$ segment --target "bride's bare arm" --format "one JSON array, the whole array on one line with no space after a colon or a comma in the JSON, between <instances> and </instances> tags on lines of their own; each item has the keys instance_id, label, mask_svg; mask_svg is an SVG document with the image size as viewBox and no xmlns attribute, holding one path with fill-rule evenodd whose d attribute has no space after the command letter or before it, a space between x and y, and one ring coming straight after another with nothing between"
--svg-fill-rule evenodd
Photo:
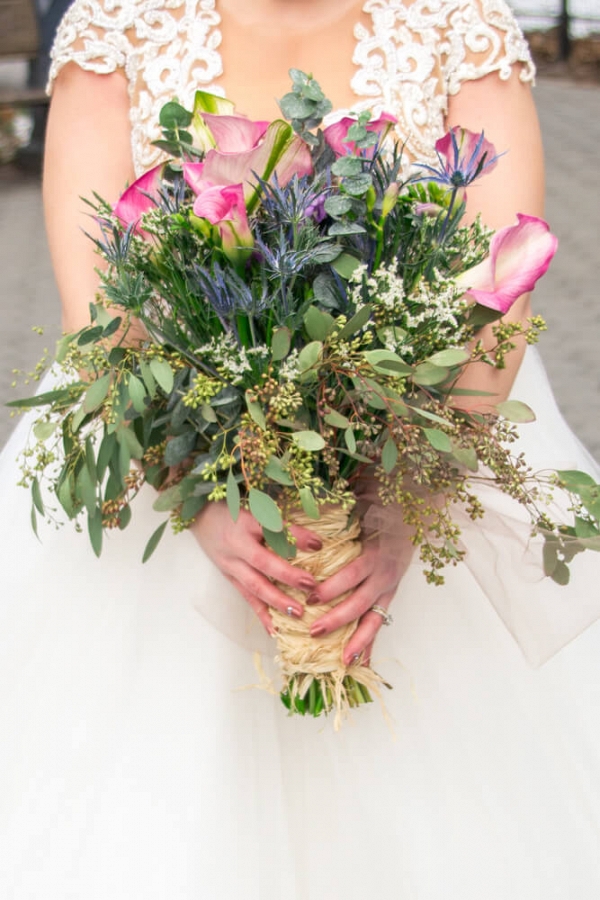
<instances>
[{"instance_id":1,"label":"bride's bare arm","mask_svg":"<svg viewBox=\"0 0 600 900\"><path fill-rule=\"evenodd\" d=\"M89 323L89 303L93 301L98 287L98 277L94 269L100 264L92 243L83 232L94 232L95 225L82 198L92 199L94 190L108 202L118 197L127 182L134 179L130 142L129 103L126 80L121 74L100 75L86 72L74 64L69 64L61 70L54 87L47 128L43 189L46 223L52 261L62 303L63 325L66 331L75 331Z\"/></svg>"},{"instance_id":2,"label":"bride's bare arm","mask_svg":"<svg viewBox=\"0 0 600 900\"><path fill-rule=\"evenodd\" d=\"M515 223L517 213L539 216L544 215L544 161L539 123L530 87L519 80L519 71L516 67L508 81L503 81L495 74L463 84L458 94L450 98L447 122L449 127L459 125L475 132L484 130L486 136L495 146L496 152L504 154L493 171L483 176L467 189L467 216L472 221L479 212L484 223L495 229ZM520 339L516 350L506 357L506 369L498 370L483 364L471 366L461 380L461 387L489 391L496 395L491 403L506 399L510 391L523 357L525 342ZM529 295L523 295L504 317L504 321L524 321L531 313ZM493 337L489 328L480 335L487 347L494 345ZM481 405L481 399L461 397L461 406Z\"/></svg>"}]
</instances>

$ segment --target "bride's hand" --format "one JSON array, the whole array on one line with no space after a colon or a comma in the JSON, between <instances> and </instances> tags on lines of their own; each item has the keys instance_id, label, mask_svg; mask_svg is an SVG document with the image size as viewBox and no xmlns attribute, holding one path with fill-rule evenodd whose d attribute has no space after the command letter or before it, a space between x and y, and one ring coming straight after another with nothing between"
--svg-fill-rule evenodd
<instances>
[{"instance_id":1,"label":"bride's hand","mask_svg":"<svg viewBox=\"0 0 600 900\"><path fill-rule=\"evenodd\" d=\"M389 534L381 541L375 537L364 542L362 554L337 573L319 585L316 602L327 603L346 592L351 591L348 597L315 621L311 627L311 633L314 637L330 633L353 620L359 619L359 624L344 650L343 661L345 665L350 665L360 660L368 664L375 638L384 621L382 615L371 609L375 604L387 610L392 601L400 581L408 568L414 549L407 536L399 528L400 536L397 541L392 541Z\"/></svg>"},{"instance_id":2,"label":"bride's hand","mask_svg":"<svg viewBox=\"0 0 600 900\"><path fill-rule=\"evenodd\" d=\"M273 607L282 612L301 617L304 611L301 603L289 597L273 583L272 579L303 591L308 595L314 592L317 586L315 579L308 573L284 560L263 544L261 527L248 511L241 510L236 523L232 518L224 501L207 504L190 529L208 556L250 605L269 634L274 634L269 608ZM300 550L313 551L321 548L321 542L317 535L304 528L293 526L291 530Z\"/></svg>"}]
</instances>

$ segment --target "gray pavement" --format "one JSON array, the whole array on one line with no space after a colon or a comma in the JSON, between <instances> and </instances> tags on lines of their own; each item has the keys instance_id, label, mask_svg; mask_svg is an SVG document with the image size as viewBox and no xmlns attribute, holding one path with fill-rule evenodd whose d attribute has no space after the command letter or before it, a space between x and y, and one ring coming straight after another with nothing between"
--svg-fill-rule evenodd
<instances>
[{"instance_id":1,"label":"gray pavement","mask_svg":"<svg viewBox=\"0 0 600 900\"><path fill-rule=\"evenodd\" d=\"M600 259L600 86L587 86L547 79L539 81L536 95L547 155L547 217L561 244L551 268L536 290L535 308L546 317L549 328L540 345L557 398L570 425L596 457L600 459L600 308L597 270ZM59 332L59 306L44 236L39 179L0 169L0 400L15 395L10 386L13 369L30 370ZM0 408L0 445L13 427L7 409ZM34 324L46 327L44 339L30 330Z\"/></svg>"}]
</instances>

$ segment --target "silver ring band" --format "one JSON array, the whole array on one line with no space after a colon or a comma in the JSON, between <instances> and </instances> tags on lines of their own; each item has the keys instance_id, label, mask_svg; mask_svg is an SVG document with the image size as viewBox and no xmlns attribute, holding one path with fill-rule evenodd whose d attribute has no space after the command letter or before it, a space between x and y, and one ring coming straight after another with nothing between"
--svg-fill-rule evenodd
<instances>
[{"instance_id":1,"label":"silver ring band","mask_svg":"<svg viewBox=\"0 0 600 900\"><path fill-rule=\"evenodd\" d=\"M393 617L386 609L376 604L371 607L371 610L381 616L383 621L383 624L387 626L391 625L393 621Z\"/></svg>"}]
</instances>

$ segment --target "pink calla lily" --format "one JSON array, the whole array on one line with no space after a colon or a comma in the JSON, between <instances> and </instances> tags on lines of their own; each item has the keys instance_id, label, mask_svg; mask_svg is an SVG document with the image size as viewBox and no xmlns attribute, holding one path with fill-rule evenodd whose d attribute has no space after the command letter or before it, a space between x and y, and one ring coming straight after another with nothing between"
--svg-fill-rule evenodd
<instances>
[{"instance_id":1,"label":"pink calla lily","mask_svg":"<svg viewBox=\"0 0 600 900\"><path fill-rule=\"evenodd\" d=\"M506 313L520 296L532 290L538 280L546 271L557 248L558 240L549 230L548 224L541 218L517 214L517 224L500 229L492 238L488 257L476 266L460 275L456 281L465 288L465 292L482 306Z\"/></svg>"},{"instance_id":2,"label":"pink calla lily","mask_svg":"<svg viewBox=\"0 0 600 900\"><path fill-rule=\"evenodd\" d=\"M350 127L358 122L356 118L344 117L326 128L323 133L325 139L327 143L337 156L342 156L358 153L355 143L346 139ZM393 125L397 124L397 118L387 113L382 113L377 119L369 121L365 126L367 131L376 133L382 140ZM375 148L371 147L362 152L366 158L372 158Z\"/></svg>"},{"instance_id":3,"label":"pink calla lily","mask_svg":"<svg viewBox=\"0 0 600 900\"><path fill-rule=\"evenodd\" d=\"M261 142L252 149L237 153L222 153L217 150L208 151L204 161L203 180L211 185L243 184L247 207L250 212L258 200L256 176L266 180L275 175L281 185L285 185L296 175L300 177L312 173L312 162L309 148L305 142L295 135L290 125L281 120L276 120L269 125Z\"/></svg>"},{"instance_id":4,"label":"pink calla lily","mask_svg":"<svg viewBox=\"0 0 600 900\"><path fill-rule=\"evenodd\" d=\"M183 174L186 182L196 195L201 194L205 189L211 185L207 183L203 175L204 169L204 165L203 161L198 163L183 163Z\"/></svg>"},{"instance_id":5,"label":"pink calla lily","mask_svg":"<svg viewBox=\"0 0 600 900\"><path fill-rule=\"evenodd\" d=\"M214 148L220 153L237 153L253 149L264 136L269 124L267 121L253 121L242 116L224 115L216 115L205 113L203 118L214 139Z\"/></svg>"},{"instance_id":6,"label":"pink calla lily","mask_svg":"<svg viewBox=\"0 0 600 900\"><path fill-rule=\"evenodd\" d=\"M208 187L197 196L193 208L194 214L200 218L204 218L219 229L223 250L233 261L243 261L247 256L247 251L253 247L254 242L248 221L242 184L233 185Z\"/></svg>"},{"instance_id":7,"label":"pink calla lily","mask_svg":"<svg viewBox=\"0 0 600 900\"><path fill-rule=\"evenodd\" d=\"M146 237L145 232L138 228L138 224L143 214L157 205L161 180L163 165L159 164L145 173L128 187L118 200L113 209L114 213L126 227L133 225L136 233Z\"/></svg>"}]
</instances>

